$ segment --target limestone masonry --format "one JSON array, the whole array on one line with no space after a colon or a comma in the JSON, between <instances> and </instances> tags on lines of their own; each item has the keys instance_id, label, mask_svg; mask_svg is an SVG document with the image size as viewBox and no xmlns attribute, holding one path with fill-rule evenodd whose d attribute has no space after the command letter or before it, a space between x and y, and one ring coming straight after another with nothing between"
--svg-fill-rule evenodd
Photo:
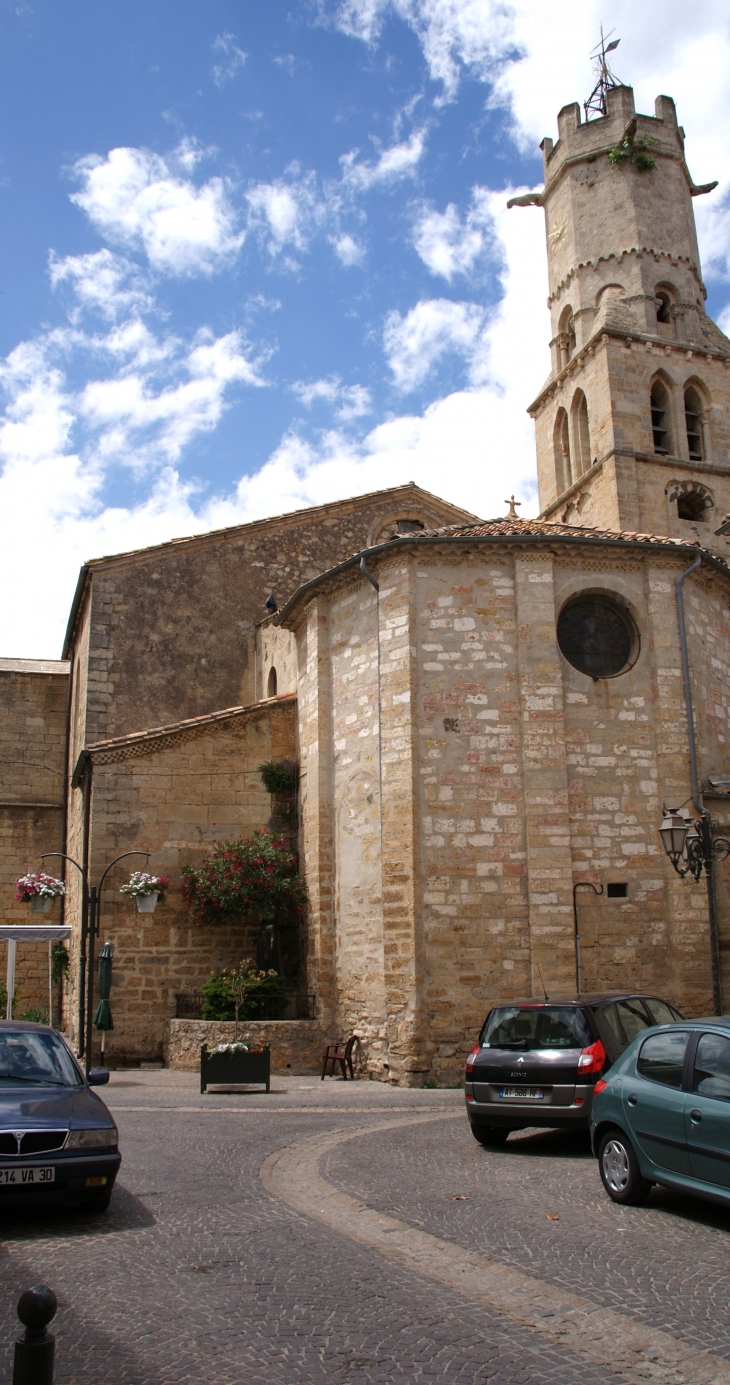
<instances>
[{"instance_id":1,"label":"limestone masonry","mask_svg":"<svg viewBox=\"0 0 730 1385\"><path fill-rule=\"evenodd\" d=\"M690 1015L712 1009L711 927L706 884L679 878L664 855L657 830L664 803L693 813L689 739L675 579L695 564L683 585L700 790L719 827L730 825L728 734L730 633L730 342L707 317L692 208L693 184L672 99L659 96L654 116L636 115L631 88L613 87L604 117L582 123L577 104L560 111L558 141L544 140L545 189L517 201L544 207L553 329L551 374L530 410L535 420L541 517L482 521L412 485L86 564L81 574L61 663L0 660L4 720L2 877L7 919L26 916L13 901L13 879L61 844L97 878L113 857L141 846L173 887L154 915L142 916L117 892L126 870L117 866L102 899L100 938L114 947L112 1062L160 1058L189 1067L210 1029L176 1014L177 996L197 991L213 970L253 954L255 925L190 930L180 894L181 871L222 839L264 827L276 810L256 771L265 760L299 764L298 838L310 905L286 979L315 999L312 1017L269 1025L279 1067L312 1071L323 1039L358 1034L360 1071L403 1085L454 1083L490 1004L542 992L586 990L640 988L665 996ZM75 1042L80 1036L81 903L77 871L69 868L65 917L74 927L65 1020ZM715 874L721 985L730 1004L730 904L722 865ZM20 949L22 1004L43 1004L43 967ZM602 887L577 893L578 943L574 923L574 885Z\"/></svg>"}]
</instances>

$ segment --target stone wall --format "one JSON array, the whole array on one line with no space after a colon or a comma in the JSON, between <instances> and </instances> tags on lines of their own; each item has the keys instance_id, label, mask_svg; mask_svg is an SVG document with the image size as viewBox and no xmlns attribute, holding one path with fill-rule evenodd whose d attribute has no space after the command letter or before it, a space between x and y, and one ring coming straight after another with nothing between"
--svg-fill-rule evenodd
<instances>
[{"instance_id":1,"label":"stone wall","mask_svg":"<svg viewBox=\"0 0 730 1385\"><path fill-rule=\"evenodd\" d=\"M93 766L90 847L92 881L99 879L107 863L127 850L150 850L149 869L173 881L166 900L152 916L138 913L133 902L117 893L132 869L145 869L144 858L122 861L108 878L103 892L99 946L110 939L114 950L112 1008L115 1027L106 1042L111 1061L134 1061L161 1057L165 1022L175 1011L175 993L196 991L212 973L254 954L257 925L240 923L207 928L190 927L180 890L183 865L197 865L219 840L247 835L265 826L271 813L271 800L261 783L257 767L266 760L296 759L295 699L279 698L271 702L92 747L90 753ZM72 955L73 990L68 1014L76 1038L77 975L80 904L78 893L69 898L68 921L73 924ZM83 791L73 790L70 839L83 841Z\"/></svg>"},{"instance_id":2,"label":"stone wall","mask_svg":"<svg viewBox=\"0 0 730 1385\"><path fill-rule=\"evenodd\" d=\"M471 518L467 513L412 485L356 498L92 562L87 567L85 595L68 642L74 656L87 665L77 685L87 702L79 705L84 734L76 747L255 701L255 627L265 614L264 602L271 591L282 606L298 586L366 546L371 535L394 513L417 514L424 525L434 527Z\"/></svg>"},{"instance_id":3,"label":"stone wall","mask_svg":"<svg viewBox=\"0 0 730 1385\"><path fill-rule=\"evenodd\" d=\"M270 1043L272 1071L292 1075L320 1075L325 1041L318 1021L293 1021L240 1022L237 1034L239 1040ZM232 1022L185 1020L171 1019L166 1021L164 1031L164 1059L166 1066L177 1070L200 1071L200 1050L203 1044L213 1045L233 1041L236 1036L236 1025Z\"/></svg>"},{"instance_id":4,"label":"stone wall","mask_svg":"<svg viewBox=\"0 0 730 1385\"><path fill-rule=\"evenodd\" d=\"M691 790L674 584L687 559L660 546L648 553L570 549L547 537L541 546L436 546L372 558L379 596L352 570L325 584L290 619L297 629L300 661L299 715L303 774L303 841L311 902L310 983L323 1000L323 1013L336 1028L358 1032L371 1075L400 1083L455 1081L490 1005L525 995L574 991L576 978L572 890L575 882L603 885L603 896L578 891L584 989L646 989L667 997L688 1014L707 1013L712 1004L705 884L679 878L664 857L658 832L662 803L683 804ZM730 771L727 737L730 630L728 578L709 572L685 583L701 776ZM570 666L556 647L556 616L571 594L584 590L611 593L632 610L642 645L635 666L618 678L593 681ZM723 962L730 960L730 915L723 885L720 891ZM626 886L626 897L608 899L607 884Z\"/></svg>"},{"instance_id":5,"label":"stone wall","mask_svg":"<svg viewBox=\"0 0 730 1385\"><path fill-rule=\"evenodd\" d=\"M66 662L1 659L0 664L0 901L0 917L5 924L30 922L30 906L15 901L16 879L28 871L44 869L51 875L64 876L62 864L59 860L39 861L42 853L62 850L64 753L69 667ZM18 947L16 970L18 997L16 1015L35 1007L48 1008L48 944L24 943ZM4 946L0 951L0 979L5 980L6 950ZM60 921L60 905L55 903L51 921Z\"/></svg>"}]
</instances>

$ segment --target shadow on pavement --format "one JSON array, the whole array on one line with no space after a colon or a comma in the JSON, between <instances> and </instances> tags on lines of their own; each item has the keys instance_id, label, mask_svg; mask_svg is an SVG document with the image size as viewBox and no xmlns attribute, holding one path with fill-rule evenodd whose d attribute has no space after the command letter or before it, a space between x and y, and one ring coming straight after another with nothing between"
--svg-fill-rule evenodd
<instances>
[{"instance_id":1,"label":"shadow on pavement","mask_svg":"<svg viewBox=\"0 0 730 1385\"><path fill-rule=\"evenodd\" d=\"M536 1130L513 1132L502 1149L506 1154L524 1157L551 1157L577 1159L593 1158L588 1131Z\"/></svg>"},{"instance_id":2,"label":"shadow on pavement","mask_svg":"<svg viewBox=\"0 0 730 1385\"><path fill-rule=\"evenodd\" d=\"M61 1203L32 1204L10 1203L5 1205L3 1220L3 1240L13 1242L37 1239L60 1239L78 1236L101 1235L152 1227L156 1224L156 1219L144 1202L117 1183L114 1189L110 1206L107 1212L93 1213Z\"/></svg>"}]
</instances>

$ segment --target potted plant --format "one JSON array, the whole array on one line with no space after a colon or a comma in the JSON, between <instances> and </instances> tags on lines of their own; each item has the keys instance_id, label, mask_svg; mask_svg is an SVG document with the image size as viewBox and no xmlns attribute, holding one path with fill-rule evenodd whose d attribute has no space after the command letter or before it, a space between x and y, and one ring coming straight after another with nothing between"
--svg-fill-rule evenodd
<instances>
[{"instance_id":1,"label":"potted plant","mask_svg":"<svg viewBox=\"0 0 730 1385\"><path fill-rule=\"evenodd\" d=\"M66 889L63 881L41 872L27 874L17 880L16 899L21 902L30 902L32 912L42 914L49 913L56 898L65 895Z\"/></svg>"},{"instance_id":2,"label":"potted plant","mask_svg":"<svg viewBox=\"0 0 730 1385\"><path fill-rule=\"evenodd\" d=\"M171 883L169 878L158 876L144 872L133 872L128 883L120 887L120 893L135 899L138 912L143 913L153 913L158 902L164 903L167 889Z\"/></svg>"},{"instance_id":3,"label":"potted plant","mask_svg":"<svg viewBox=\"0 0 730 1385\"><path fill-rule=\"evenodd\" d=\"M235 1085L240 1084L265 1083L267 1093L270 1091L270 1049L268 1043L235 1041L231 1043L221 1043L211 1048L203 1044L201 1051L201 1093L205 1093L209 1084Z\"/></svg>"},{"instance_id":4,"label":"potted plant","mask_svg":"<svg viewBox=\"0 0 730 1385\"><path fill-rule=\"evenodd\" d=\"M286 991L283 979L274 969L262 970L258 969L252 959L243 959L237 970L227 968L212 975L210 979L202 984L201 989L204 998L202 1016L204 1020L235 1020L237 1027L239 1019L247 1020L260 1019L262 1009L264 1019L278 1018L280 1009L286 998ZM236 1026L233 1039L238 1038L238 1030Z\"/></svg>"}]
</instances>

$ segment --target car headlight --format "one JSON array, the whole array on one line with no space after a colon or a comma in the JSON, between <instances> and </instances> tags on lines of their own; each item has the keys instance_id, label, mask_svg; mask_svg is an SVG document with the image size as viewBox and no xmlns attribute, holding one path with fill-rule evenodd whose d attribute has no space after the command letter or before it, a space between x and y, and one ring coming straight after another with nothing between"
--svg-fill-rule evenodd
<instances>
[{"instance_id":1,"label":"car headlight","mask_svg":"<svg viewBox=\"0 0 730 1385\"><path fill-rule=\"evenodd\" d=\"M107 1147L116 1147L118 1143L118 1131L116 1127L97 1128L76 1130L70 1130L66 1143L65 1148L69 1149L78 1148Z\"/></svg>"}]
</instances>

